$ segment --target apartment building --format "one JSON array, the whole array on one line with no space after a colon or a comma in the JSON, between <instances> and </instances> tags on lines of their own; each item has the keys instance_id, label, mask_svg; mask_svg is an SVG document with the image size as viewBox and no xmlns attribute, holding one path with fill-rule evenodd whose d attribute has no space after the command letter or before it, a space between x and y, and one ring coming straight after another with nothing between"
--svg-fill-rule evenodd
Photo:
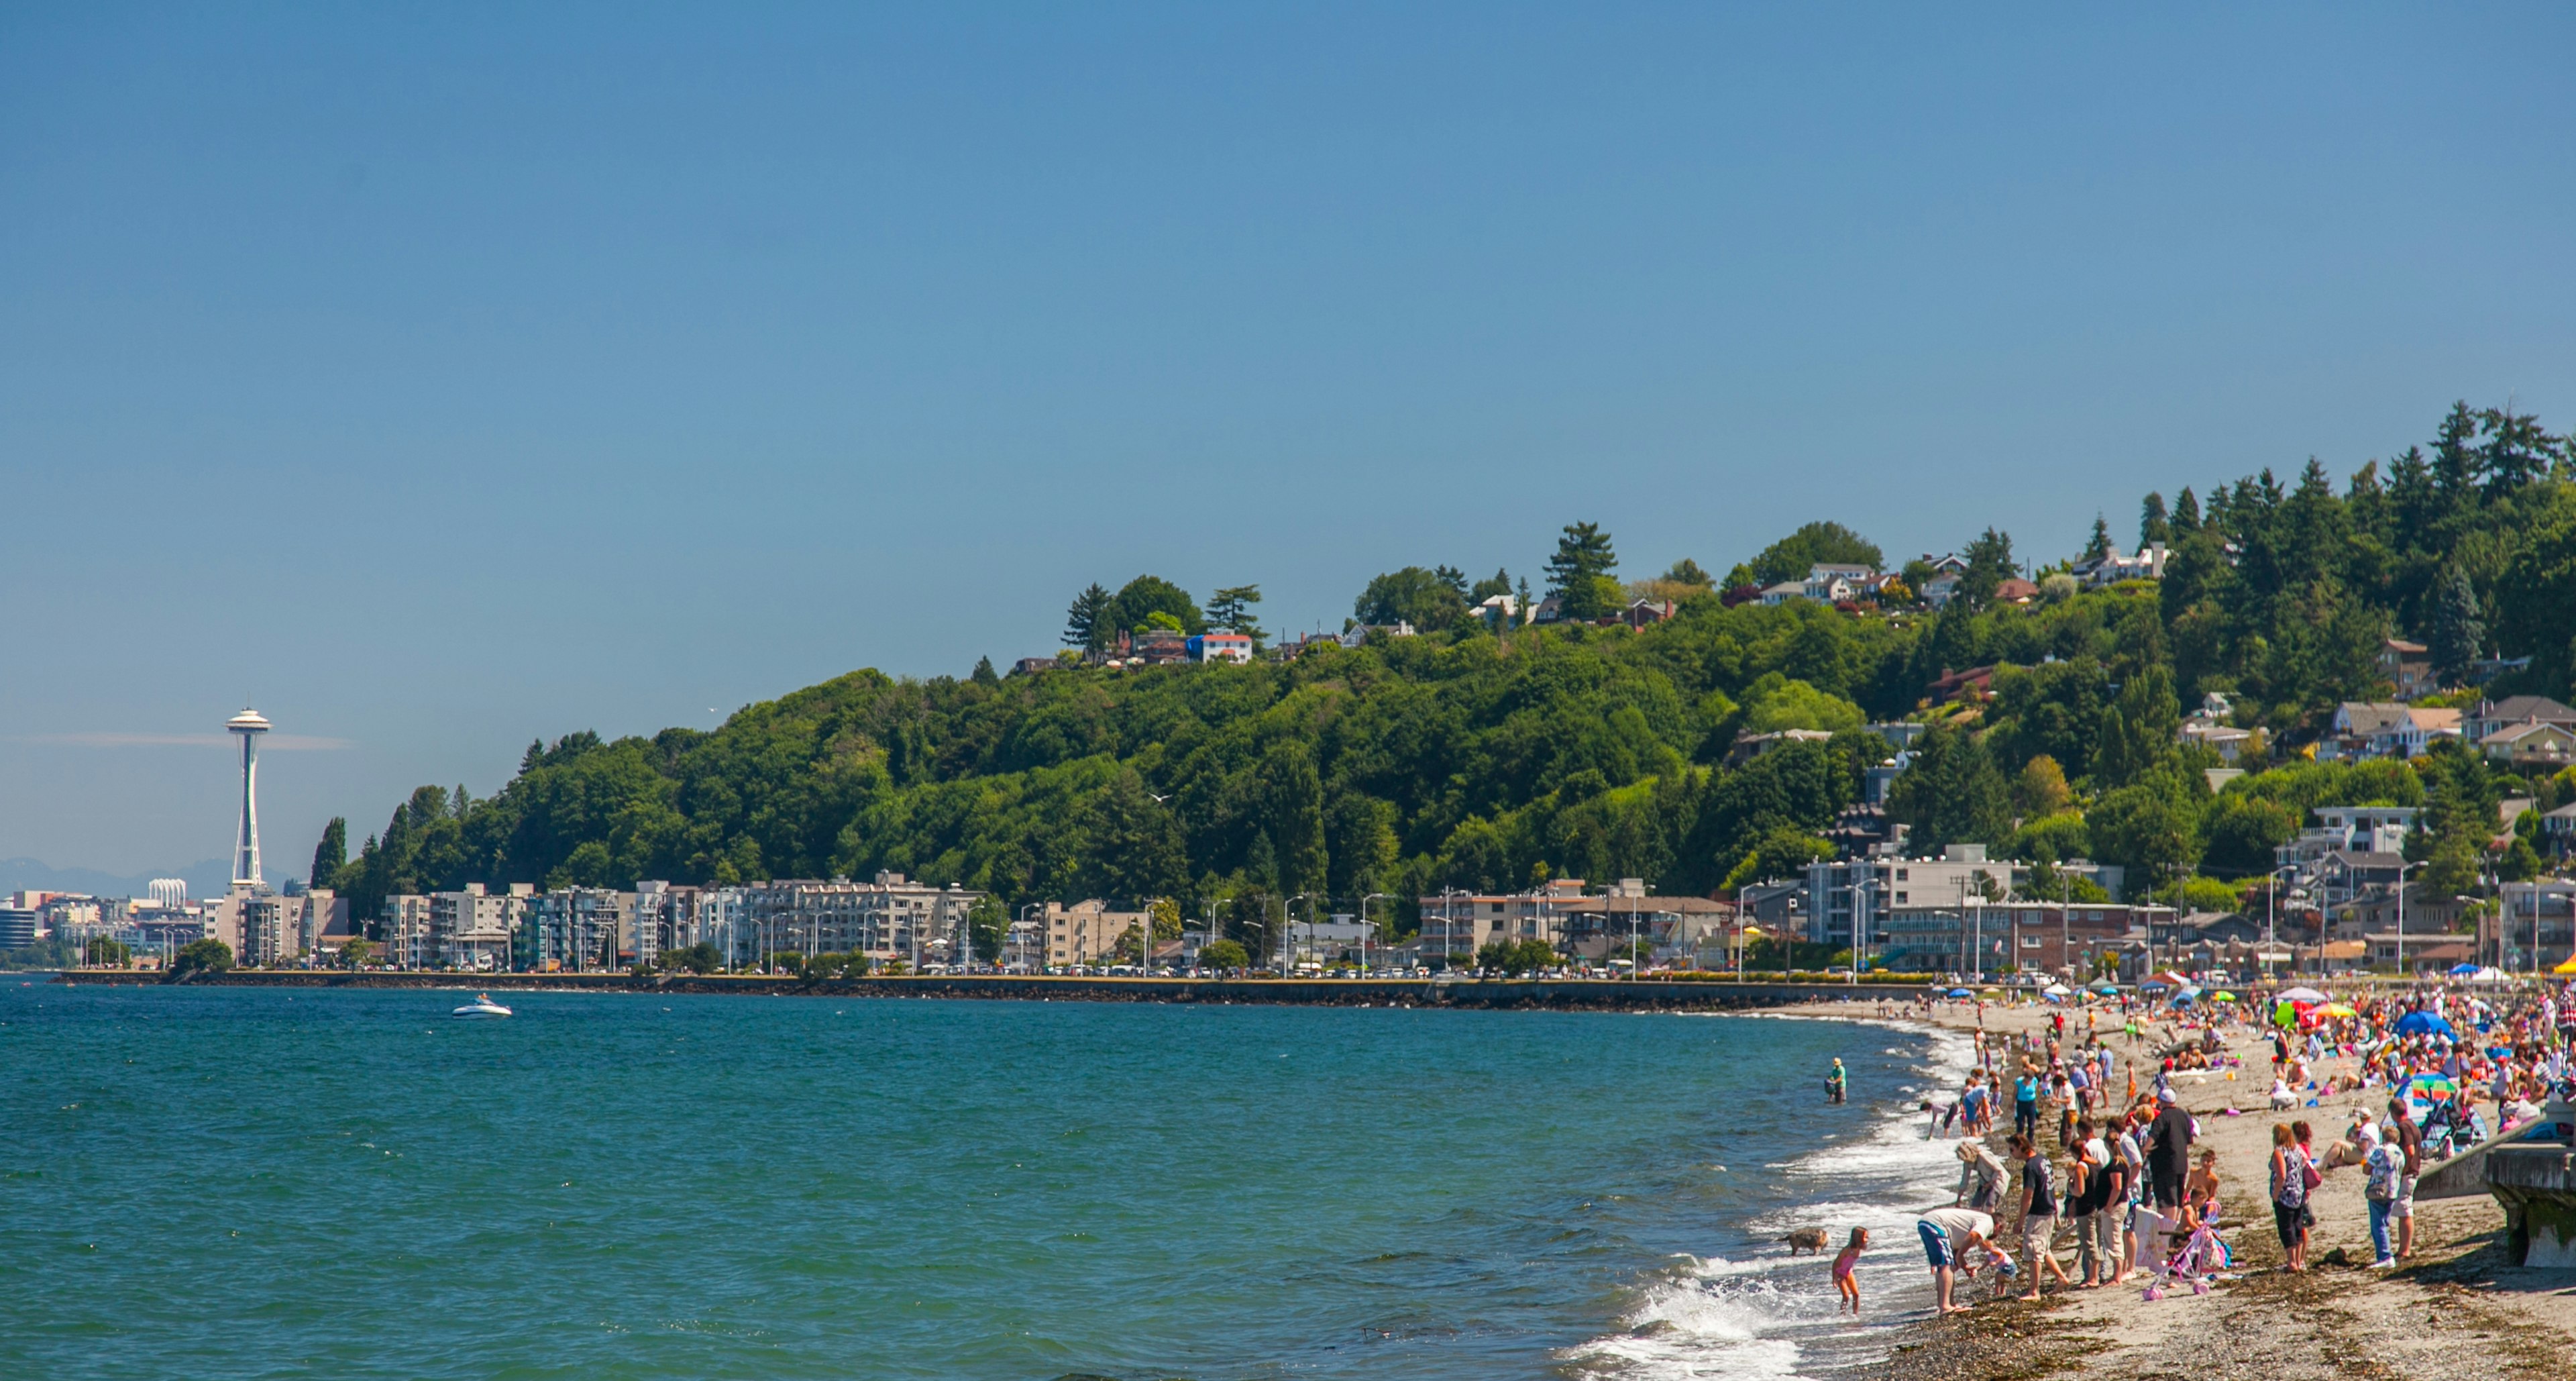
<instances>
[{"instance_id":1,"label":"apartment building","mask_svg":"<svg viewBox=\"0 0 2576 1381\"><path fill-rule=\"evenodd\" d=\"M1911 908L1928 917L1943 908L1962 909L1971 898L2008 896L2015 882L2016 868L2010 861L1988 860L1984 845L1952 844L1939 859L1909 858L1889 852L1810 864L1808 871L1806 914L1808 941L1846 947L1858 933L1864 949L1884 949L1890 944L1889 921L1895 912Z\"/></svg>"},{"instance_id":2,"label":"apartment building","mask_svg":"<svg viewBox=\"0 0 2576 1381\"><path fill-rule=\"evenodd\" d=\"M459 890L429 894L429 926L435 967L469 971L507 971L513 964L517 933L531 906L536 889L530 884L511 884L503 892L493 893L481 883L467 883Z\"/></svg>"},{"instance_id":3,"label":"apartment building","mask_svg":"<svg viewBox=\"0 0 2576 1381\"><path fill-rule=\"evenodd\" d=\"M578 887L548 891L525 898L513 948L513 966L534 971L608 971L632 964L635 893L602 888Z\"/></svg>"},{"instance_id":4,"label":"apartment building","mask_svg":"<svg viewBox=\"0 0 2576 1381\"><path fill-rule=\"evenodd\" d=\"M772 951L863 953L878 961L956 962L965 960L967 913L984 894L952 884L942 888L910 880L901 873L884 871L867 883L847 879L774 881L745 887L744 918Z\"/></svg>"},{"instance_id":5,"label":"apartment building","mask_svg":"<svg viewBox=\"0 0 2576 1381\"><path fill-rule=\"evenodd\" d=\"M436 968L436 949L430 919L430 900L426 895L396 894L385 897L380 916L384 963L390 968L415 970Z\"/></svg>"},{"instance_id":6,"label":"apartment building","mask_svg":"<svg viewBox=\"0 0 2576 1381\"><path fill-rule=\"evenodd\" d=\"M1122 935L1150 922L1146 912L1112 910L1104 900L1092 899L1067 905L1048 901L1039 909L1036 924L1042 949L1042 964L1051 967L1068 967L1105 962Z\"/></svg>"},{"instance_id":7,"label":"apartment building","mask_svg":"<svg viewBox=\"0 0 2576 1381\"><path fill-rule=\"evenodd\" d=\"M1554 949L1563 943L1569 907L1586 899L1583 879L1557 879L1525 892L1509 894L1481 894L1457 891L1417 898L1422 927L1417 941L1422 956L1456 966L1471 965L1480 946L1495 941L1539 940Z\"/></svg>"}]
</instances>

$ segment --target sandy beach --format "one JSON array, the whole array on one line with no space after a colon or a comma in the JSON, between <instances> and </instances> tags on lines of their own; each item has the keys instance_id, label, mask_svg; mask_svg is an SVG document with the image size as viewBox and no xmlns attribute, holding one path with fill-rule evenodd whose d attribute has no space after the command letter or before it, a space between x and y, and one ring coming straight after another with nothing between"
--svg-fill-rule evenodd
<instances>
[{"instance_id":1,"label":"sandy beach","mask_svg":"<svg viewBox=\"0 0 2576 1381\"><path fill-rule=\"evenodd\" d=\"M2051 1281L2038 1304L1991 1298L1991 1276L1964 1290L1977 1306L1966 1314L1908 1324L1888 1360L1855 1370L1895 1381L1956 1377L1994 1381L2052 1375L2300 1378L2576 1378L2576 1272L2522 1270L2502 1264L2502 1210L2487 1196L2420 1203L2413 1257L2393 1271L2373 1271L2361 1169L2331 1170L2313 1198L2317 1221L2306 1275L2283 1272L2265 1189L2270 1131L2274 1121L2309 1120L2321 1149L2342 1134L2363 1104L2384 1112L2384 1089L2321 1098L2318 1106L2275 1115L2268 1106L2269 1052L2250 1027L2228 1034L2228 1048L2249 1063L2234 1080L2217 1070L2176 1075L2176 1092L2201 1123L2201 1146L2218 1150L2226 1238L2242 1275L2208 1293L2146 1301L2138 1284L2069 1292ZM2052 1008L1988 1006L1982 1019L1989 1032L2017 1033L2043 1024ZM2143 1089L2168 1042L2160 1025L2136 1051ZM1875 1002L1801 1007L1799 1015L1875 1018ZM1929 1020L1967 1030L1980 1022L1973 1007L1945 1004ZM2107 1011L2100 1026L2126 1066L2132 1052ZM2054 1106L2042 1118L2043 1146L2056 1157ZM2334 1057L2318 1071L2321 1082L2354 1062ZM2061 1229L2059 1255L2072 1272L2071 1238Z\"/></svg>"}]
</instances>

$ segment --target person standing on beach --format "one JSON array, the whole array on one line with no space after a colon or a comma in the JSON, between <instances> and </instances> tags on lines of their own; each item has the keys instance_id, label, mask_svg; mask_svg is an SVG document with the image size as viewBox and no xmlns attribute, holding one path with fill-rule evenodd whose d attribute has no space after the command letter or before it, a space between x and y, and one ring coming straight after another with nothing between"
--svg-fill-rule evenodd
<instances>
[{"instance_id":1,"label":"person standing on beach","mask_svg":"<svg viewBox=\"0 0 2576 1381\"><path fill-rule=\"evenodd\" d=\"M1973 1273L1972 1253L1981 1253L2000 1267L2011 1259L1990 1240L1995 1229L1994 1218L1984 1213L1956 1207L1931 1209L1918 1219L1917 1228L1936 1287L1937 1311L1943 1314L1963 1312L1966 1307L1953 1302L1955 1272L1963 1267Z\"/></svg>"},{"instance_id":2,"label":"person standing on beach","mask_svg":"<svg viewBox=\"0 0 2576 1381\"><path fill-rule=\"evenodd\" d=\"M2058 1203L2047 1160L2039 1154L2031 1138L2017 1134L2008 1139L2008 1147L2021 1162L2021 1212L2019 1226L2023 1260L2028 1277L2025 1301L2039 1299L2042 1267L2055 1273L2063 1287L2073 1284L2050 1250L2059 1218Z\"/></svg>"},{"instance_id":3,"label":"person standing on beach","mask_svg":"<svg viewBox=\"0 0 2576 1381\"><path fill-rule=\"evenodd\" d=\"M2094 1166L2088 1202L2092 1207L2098 1268L2092 1282L2099 1286L2116 1285L2126 1278L2129 1258L2123 1253L2124 1229L2129 1225L2134 1170L2119 1144L2109 1137L2097 1137L2086 1142L2087 1163ZM2108 1126L2106 1132L2117 1131L2116 1126Z\"/></svg>"},{"instance_id":4,"label":"person standing on beach","mask_svg":"<svg viewBox=\"0 0 2576 1381\"><path fill-rule=\"evenodd\" d=\"M2172 1088L2166 1087L2157 1094L2159 1109L2150 1128L2150 1142L2147 1150L2149 1173L2154 1202L2159 1210L2170 1210L2180 1202L2182 1185L2189 1168L2189 1152L2194 1136L2191 1116L2179 1105Z\"/></svg>"},{"instance_id":5,"label":"person standing on beach","mask_svg":"<svg viewBox=\"0 0 2576 1381\"><path fill-rule=\"evenodd\" d=\"M2112 1147L2122 1159L2129 1210L2147 1197L2146 1182L2145 1130L2148 1120L2147 1111L2133 1103L2119 1118L2117 1140ZM2123 1261L2128 1262L2134 1253L2124 1252Z\"/></svg>"},{"instance_id":6,"label":"person standing on beach","mask_svg":"<svg viewBox=\"0 0 2576 1381\"><path fill-rule=\"evenodd\" d=\"M2026 1062L2014 1085L2015 1120L2014 1131L2025 1136L2036 1136L2039 1081L2030 1065Z\"/></svg>"},{"instance_id":7,"label":"person standing on beach","mask_svg":"<svg viewBox=\"0 0 2576 1381\"><path fill-rule=\"evenodd\" d=\"M2409 1101L2401 1096L2391 1098L2389 1105L2390 1117L2385 1137L2394 1142L2402 1159L2402 1172L2397 1195L2389 1211L2398 1224L2397 1259L2410 1259L2412 1253L2414 1196L2422 1161L2423 1132L2413 1120Z\"/></svg>"},{"instance_id":8,"label":"person standing on beach","mask_svg":"<svg viewBox=\"0 0 2576 1381\"><path fill-rule=\"evenodd\" d=\"M2270 1161L2270 1193L2277 1233L2285 1253L2287 1271L2304 1274L2306 1231L2310 1220L2308 1202L2308 1159L2298 1146L2292 1126L2276 1123L2272 1133L2273 1146Z\"/></svg>"}]
</instances>

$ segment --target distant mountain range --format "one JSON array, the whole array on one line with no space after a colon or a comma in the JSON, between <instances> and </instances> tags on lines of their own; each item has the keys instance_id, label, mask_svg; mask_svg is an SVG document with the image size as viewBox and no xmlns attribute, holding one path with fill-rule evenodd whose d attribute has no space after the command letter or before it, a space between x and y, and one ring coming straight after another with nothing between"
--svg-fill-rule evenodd
<instances>
[{"instance_id":1,"label":"distant mountain range","mask_svg":"<svg viewBox=\"0 0 2576 1381\"><path fill-rule=\"evenodd\" d=\"M0 894L26 890L75 892L103 896L143 896L154 878L177 877L186 881L191 898L202 899L222 894L229 886L232 865L227 858L209 859L174 870L156 871L126 876L85 868L55 868L33 858L18 857L0 860Z\"/></svg>"}]
</instances>

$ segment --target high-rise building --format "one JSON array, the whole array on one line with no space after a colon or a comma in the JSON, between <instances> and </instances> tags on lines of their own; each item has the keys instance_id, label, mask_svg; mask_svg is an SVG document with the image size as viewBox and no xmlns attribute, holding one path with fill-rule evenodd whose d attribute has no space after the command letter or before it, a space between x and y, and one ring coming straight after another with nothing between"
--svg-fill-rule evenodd
<instances>
[{"instance_id":1,"label":"high-rise building","mask_svg":"<svg viewBox=\"0 0 2576 1381\"><path fill-rule=\"evenodd\" d=\"M232 880L236 886L262 884L262 876L256 805L256 737L270 730L271 724L254 709L246 708L227 722L226 729L241 740L242 794Z\"/></svg>"}]
</instances>

